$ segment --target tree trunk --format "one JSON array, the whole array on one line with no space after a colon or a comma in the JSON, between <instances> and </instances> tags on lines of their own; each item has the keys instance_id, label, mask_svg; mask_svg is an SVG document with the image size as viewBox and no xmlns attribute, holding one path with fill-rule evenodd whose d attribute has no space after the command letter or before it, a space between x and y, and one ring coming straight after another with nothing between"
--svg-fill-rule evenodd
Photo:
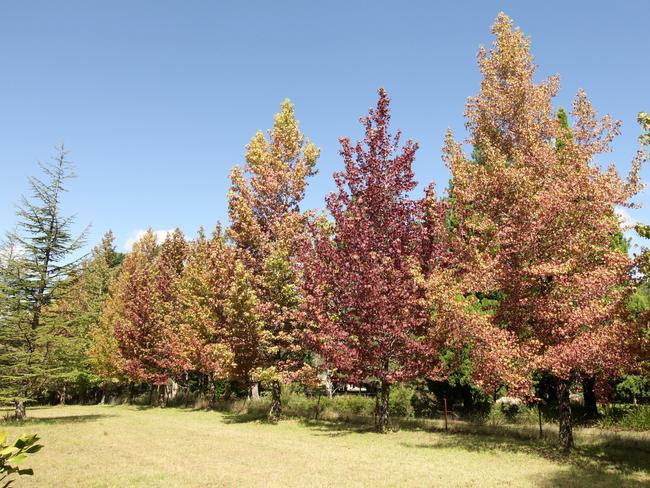
<instances>
[{"instance_id":1,"label":"tree trunk","mask_svg":"<svg viewBox=\"0 0 650 488\"><path fill-rule=\"evenodd\" d=\"M376 431L382 433L386 432L388 424L389 414L389 406L390 384L387 380L382 380L381 384L380 399L378 406L378 411L376 417L375 427Z\"/></svg>"},{"instance_id":2,"label":"tree trunk","mask_svg":"<svg viewBox=\"0 0 650 488\"><path fill-rule=\"evenodd\" d=\"M570 400L569 393L569 388L570 382L566 380L558 380L557 392L559 411L559 439L562 447L567 450L571 449L573 446L572 424Z\"/></svg>"},{"instance_id":3,"label":"tree trunk","mask_svg":"<svg viewBox=\"0 0 650 488\"><path fill-rule=\"evenodd\" d=\"M249 382L249 386L248 399L251 400L255 401L260 399L259 390L259 383L257 382Z\"/></svg>"},{"instance_id":4,"label":"tree trunk","mask_svg":"<svg viewBox=\"0 0 650 488\"><path fill-rule=\"evenodd\" d=\"M583 390L584 403L586 416L589 419L597 419L598 415L597 399L594 390L595 380L595 376L589 376L584 378L582 382Z\"/></svg>"},{"instance_id":5,"label":"tree trunk","mask_svg":"<svg viewBox=\"0 0 650 488\"><path fill-rule=\"evenodd\" d=\"M15 418L20 421L25 420L26 416L26 410L25 406L24 401L20 400L16 400L15 403Z\"/></svg>"},{"instance_id":6,"label":"tree trunk","mask_svg":"<svg viewBox=\"0 0 650 488\"><path fill-rule=\"evenodd\" d=\"M158 385L158 400L157 402L159 407L162 408L166 407L166 402L167 398L166 391L166 386L165 384L162 384Z\"/></svg>"},{"instance_id":7,"label":"tree trunk","mask_svg":"<svg viewBox=\"0 0 650 488\"><path fill-rule=\"evenodd\" d=\"M63 385L63 386L60 393L59 392L60 401L60 405L65 405L66 403L66 385Z\"/></svg>"},{"instance_id":8,"label":"tree trunk","mask_svg":"<svg viewBox=\"0 0 650 488\"><path fill-rule=\"evenodd\" d=\"M175 380L169 379L165 386L165 399L166 397L165 403L170 400L175 400L178 395L179 385Z\"/></svg>"},{"instance_id":9,"label":"tree trunk","mask_svg":"<svg viewBox=\"0 0 650 488\"><path fill-rule=\"evenodd\" d=\"M275 423L279 421L282 409L281 404L281 385L278 380L274 380L271 385L272 389L272 399L270 411L268 417L271 422Z\"/></svg>"},{"instance_id":10,"label":"tree trunk","mask_svg":"<svg viewBox=\"0 0 650 488\"><path fill-rule=\"evenodd\" d=\"M325 387L327 395L329 399L332 399L333 395L334 386L329 371L326 371L325 376Z\"/></svg>"}]
</instances>

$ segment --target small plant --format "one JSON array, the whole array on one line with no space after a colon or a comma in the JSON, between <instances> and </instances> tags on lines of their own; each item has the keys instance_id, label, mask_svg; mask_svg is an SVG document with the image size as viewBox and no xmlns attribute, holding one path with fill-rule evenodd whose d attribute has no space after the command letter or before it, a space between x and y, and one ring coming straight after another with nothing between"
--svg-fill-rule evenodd
<instances>
[{"instance_id":1,"label":"small plant","mask_svg":"<svg viewBox=\"0 0 650 488\"><path fill-rule=\"evenodd\" d=\"M391 416L396 417L414 417L414 409L412 405L412 401L415 391L413 388L405 385L396 385L392 390L389 400L389 411Z\"/></svg>"},{"instance_id":2,"label":"small plant","mask_svg":"<svg viewBox=\"0 0 650 488\"><path fill-rule=\"evenodd\" d=\"M27 459L28 455L38 452L43 446L37 443L39 437L35 434L25 434L21 436L11 445L6 445L5 443L8 435L7 432L0 432L0 483L4 483L1 488L9 487L16 479L7 479L11 474L26 475L33 475L33 471L30 467L22 469L17 466L21 464Z\"/></svg>"}]
</instances>

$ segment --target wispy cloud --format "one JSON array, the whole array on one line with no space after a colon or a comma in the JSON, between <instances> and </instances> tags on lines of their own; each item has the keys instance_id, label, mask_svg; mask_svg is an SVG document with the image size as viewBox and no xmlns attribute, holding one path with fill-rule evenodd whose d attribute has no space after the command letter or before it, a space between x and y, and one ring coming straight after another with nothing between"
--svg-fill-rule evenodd
<instances>
[{"instance_id":1,"label":"wispy cloud","mask_svg":"<svg viewBox=\"0 0 650 488\"><path fill-rule=\"evenodd\" d=\"M134 244L138 241L146 234L146 230L139 229L132 232L130 236L126 241L123 246L125 251L130 252ZM167 230L153 230L156 236L156 240L159 244L163 242L167 236L172 233L175 229L169 229Z\"/></svg>"}]
</instances>

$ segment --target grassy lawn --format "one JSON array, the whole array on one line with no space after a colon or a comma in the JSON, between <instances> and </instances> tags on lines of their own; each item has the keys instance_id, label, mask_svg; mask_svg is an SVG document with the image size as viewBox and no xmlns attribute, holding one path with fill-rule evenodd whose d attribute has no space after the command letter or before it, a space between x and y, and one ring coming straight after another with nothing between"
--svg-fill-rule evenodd
<instances>
[{"instance_id":1,"label":"grassy lawn","mask_svg":"<svg viewBox=\"0 0 650 488\"><path fill-rule=\"evenodd\" d=\"M114 487L137 486L207 487L402 486L536 486L549 487L650 486L650 438L641 436L629 439L619 436L613 440L597 435L578 435L580 444L573 454L565 456L546 441L523 440L507 435L431 432L415 429L379 435L358 427L325 422L288 420L272 425L238 416L215 412L118 406L68 406L30 409L31 420L21 425L10 422L0 423L0 429L10 431L10 439L23 432L38 432L45 447L28 462L37 474L32 478L23 477L15 486L64 487Z\"/></svg>"}]
</instances>

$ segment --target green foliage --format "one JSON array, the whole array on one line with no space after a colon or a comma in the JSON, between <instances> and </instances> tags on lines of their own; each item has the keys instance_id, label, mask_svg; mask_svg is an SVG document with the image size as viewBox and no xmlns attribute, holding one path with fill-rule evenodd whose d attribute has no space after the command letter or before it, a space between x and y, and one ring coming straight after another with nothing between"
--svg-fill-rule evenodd
<instances>
[{"instance_id":1,"label":"green foliage","mask_svg":"<svg viewBox=\"0 0 650 488\"><path fill-rule=\"evenodd\" d=\"M621 382L616 385L616 394L619 399L625 402L630 402L634 403L641 402L650 402L650 378L646 376L634 375L627 375Z\"/></svg>"},{"instance_id":2,"label":"green foliage","mask_svg":"<svg viewBox=\"0 0 650 488\"><path fill-rule=\"evenodd\" d=\"M635 316L649 309L650 307L650 283L645 283L641 284L629 298L627 302L627 307Z\"/></svg>"},{"instance_id":3,"label":"green foliage","mask_svg":"<svg viewBox=\"0 0 650 488\"><path fill-rule=\"evenodd\" d=\"M371 397L360 395L343 395L339 396L335 396L328 406L331 409L341 416L356 415L370 416L374 414L375 406L375 399Z\"/></svg>"},{"instance_id":4,"label":"green foliage","mask_svg":"<svg viewBox=\"0 0 650 488\"><path fill-rule=\"evenodd\" d=\"M31 198L23 197L17 211L17 231L8 234L0 276L1 285L5 303L0 314L0 402L16 403L17 416L22 417L23 403L42 387L42 383L61 372L58 361L51 362L51 346L56 337L52 330L52 317L48 312L48 307L64 296L69 289L66 282L79 266L79 260L70 258L71 254L80 249L85 241L85 231L75 237L72 233L73 217L61 214L61 202L67 180L74 176L70 162L66 158L66 151L62 146L52 164L41 164L44 179L30 178Z\"/></svg>"},{"instance_id":5,"label":"green foliage","mask_svg":"<svg viewBox=\"0 0 650 488\"><path fill-rule=\"evenodd\" d=\"M8 479L10 475L16 474L20 476L25 475L33 475L33 470L30 468L20 468L19 465L22 465L27 459L29 455L38 452L43 446L36 442L40 439L36 434L22 435L11 445L6 445L7 432L0 432L0 483L5 483L1 486L5 488L11 485L16 479Z\"/></svg>"},{"instance_id":6,"label":"green foliage","mask_svg":"<svg viewBox=\"0 0 650 488\"><path fill-rule=\"evenodd\" d=\"M391 417L413 417L415 412L412 404L412 400L416 390L410 386L401 384L399 385L394 385L391 389L389 400L389 412Z\"/></svg>"},{"instance_id":7,"label":"green foliage","mask_svg":"<svg viewBox=\"0 0 650 488\"><path fill-rule=\"evenodd\" d=\"M642 431L650 429L650 405L616 404L611 404L603 406L599 409L599 424L603 427L616 427Z\"/></svg>"},{"instance_id":8,"label":"green foliage","mask_svg":"<svg viewBox=\"0 0 650 488\"><path fill-rule=\"evenodd\" d=\"M556 139L556 149L559 151L565 148L567 144L572 138L572 134L566 111L560 107L557 112L557 120L562 132L562 136Z\"/></svg>"}]
</instances>

